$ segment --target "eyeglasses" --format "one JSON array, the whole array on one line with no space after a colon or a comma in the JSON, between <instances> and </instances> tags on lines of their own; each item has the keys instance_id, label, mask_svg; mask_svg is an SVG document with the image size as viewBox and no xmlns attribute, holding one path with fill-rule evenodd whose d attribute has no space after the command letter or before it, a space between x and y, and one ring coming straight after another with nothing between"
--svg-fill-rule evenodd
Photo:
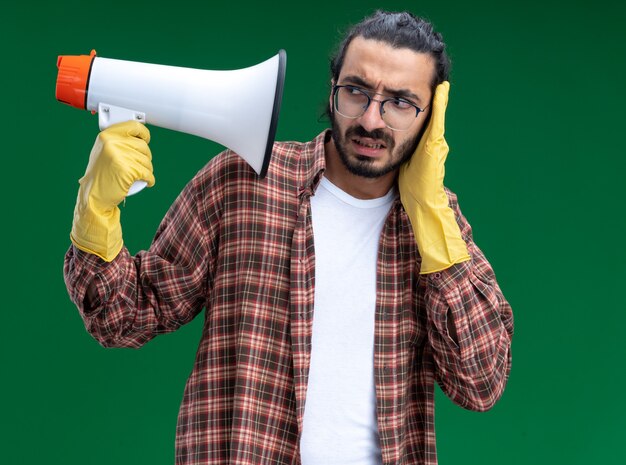
<instances>
[{"instance_id":1,"label":"eyeglasses","mask_svg":"<svg viewBox=\"0 0 626 465\"><path fill-rule=\"evenodd\" d=\"M341 115L347 118L354 119L358 118L364 114L373 100L380 104L379 110L382 119L388 128L397 131L403 131L409 129L415 118L428 107L421 109L408 100L398 97L390 97L382 100L374 99L372 96L381 94L370 92L358 87L351 85L335 85L333 88L333 97L335 110Z\"/></svg>"}]
</instances>

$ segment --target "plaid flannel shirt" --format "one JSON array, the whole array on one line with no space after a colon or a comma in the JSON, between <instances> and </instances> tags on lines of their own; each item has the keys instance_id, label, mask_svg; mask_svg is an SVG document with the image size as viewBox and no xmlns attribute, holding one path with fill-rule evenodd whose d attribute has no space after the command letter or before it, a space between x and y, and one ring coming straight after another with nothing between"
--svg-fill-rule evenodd
<instances>
[{"instance_id":1,"label":"plaid flannel shirt","mask_svg":"<svg viewBox=\"0 0 626 465\"><path fill-rule=\"evenodd\" d=\"M71 247L66 256L64 269L67 288L89 331L104 347L140 347L157 335L178 329L206 308L204 326L194 367L188 380L179 414L176 438L176 463L180 465L273 464L300 464L299 443L306 393L311 341L315 259L310 202L324 169L325 132L311 143L276 142L268 176L261 181L248 166L229 150L217 156L193 178L167 213L149 249L131 257L125 248L111 264ZM374 364L378 426L383 464L435 464L434 383L438 382L444 392L460 407L481 411L490 408L501 396L509 374L513 319L511 309L501 292L488 262L472 240L470 226L459 211L455 195L447 192L472 259L442 272L419 276L420 261L409 220L398 199L392 207L381 234L378 253ZM89 284L95 285L99 298L92 308L85 308L85 294ZM448 331L448 323L454 324L456 339Z\"/></svg>"}]
</instances>

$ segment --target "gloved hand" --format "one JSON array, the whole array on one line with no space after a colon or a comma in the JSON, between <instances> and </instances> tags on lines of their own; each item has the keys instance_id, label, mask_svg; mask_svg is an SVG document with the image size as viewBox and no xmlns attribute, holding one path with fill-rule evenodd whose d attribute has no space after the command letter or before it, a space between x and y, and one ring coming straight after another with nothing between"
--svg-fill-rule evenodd
<instances>
[{"instance_id":1,"label":"gloved hand","mask_svg":"<svg viewBox=\"0 0 626 465\"><path fill-rule=\"evenodd\" d=\"M437 86L433 100L431 119L411 159L401 167L399 175L399 188L402 203L410 219L419 251L422 257L421 274L433 273L448 268L457 263L471 259L453 212L449 206L443 183L445 171L444 164L449 150L444 134L445 112L448 100L449 83L445 81Z\"/></svg>"},{"instance_id":2,"label":"gloved hand","mask_svg":"<svg viewBox=\"0 0 626 465\"><path fill-rule=\"evenodd\" d=\"M144 180L150 188L155 182L151 159L151 152L148 146L150 138L149 130L143 125L135 121L129 121L110 126L99 134L92 149L85 174L79 181L79 188L70 238L76 247L84 251L98 256L109 263L121 252L123 244L120 220L120 211L117 205L124 200L132 184L138 180Z\"/></svg>"}]
</instances>

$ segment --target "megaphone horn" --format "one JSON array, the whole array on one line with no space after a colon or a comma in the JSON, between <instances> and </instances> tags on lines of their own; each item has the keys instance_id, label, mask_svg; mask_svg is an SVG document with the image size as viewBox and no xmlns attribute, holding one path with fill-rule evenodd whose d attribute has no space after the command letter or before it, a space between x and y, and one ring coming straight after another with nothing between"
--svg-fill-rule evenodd
<instances>
[{"instance_id":1,"label":"megaphone horn","mask_svg":"<svg viewBox=\"0 0 626 465\"><path fill-rule=\"evenodd\" d=\"M93 50L90 55L58 56L57 66L56 99L74 107L98 113L100 130L116 123L133 119L152 125L196 135L216 142L232 150L240 156L262 177L266 175L271 156L283 92L286 67L286 51L280 50L277 55L261 63L247 68L226 71L206 70L119 60L98 57ZM129 196L145 187L145 182L141 181L132 186Z\"/></svg>"}]
</instances>

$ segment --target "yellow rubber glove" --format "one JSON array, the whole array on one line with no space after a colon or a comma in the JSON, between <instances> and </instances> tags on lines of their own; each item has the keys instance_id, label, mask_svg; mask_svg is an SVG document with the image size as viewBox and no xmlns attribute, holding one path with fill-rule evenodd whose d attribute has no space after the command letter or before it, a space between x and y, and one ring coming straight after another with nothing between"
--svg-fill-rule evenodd
<instances>
[{"instance_id":1,"label":"yellow rubber glove","mask_svg":"<svg viewBox=\"0 0 626 465\"><path fill-rule=\"evenodd\" d=\"M85 174L79 181L79 188L70 238L75 246L84 251L98 256L109 263L121 252L123 244L120 220L120 211L117 205L124 200L132 184L138 180L144 180L150 188L155 182L153 174L151 151L148 146L150 138L149 130L143 125L135 121L130 121L112 125L98 135L91 152L89 161Z\"/></svg>"},{"instance_id":2,"label":"yellow rubber glove","mask_svg":"<svg viewBox=\"0 0 626 465\"><path fill-rule=\"evenodd\" d=\"M422 257L421 274L437 272L448 268L455 264L471 259L453 212L448 203L448 198L444 189L445 162L449 149L444 137L445 121L445 112L448 100L449 83L445 81L437 86L433 100L431 119L411 159L401 167L399 177L399 187L402 203L410 219L419 251Z\"/></svg>"}]
</instances>

